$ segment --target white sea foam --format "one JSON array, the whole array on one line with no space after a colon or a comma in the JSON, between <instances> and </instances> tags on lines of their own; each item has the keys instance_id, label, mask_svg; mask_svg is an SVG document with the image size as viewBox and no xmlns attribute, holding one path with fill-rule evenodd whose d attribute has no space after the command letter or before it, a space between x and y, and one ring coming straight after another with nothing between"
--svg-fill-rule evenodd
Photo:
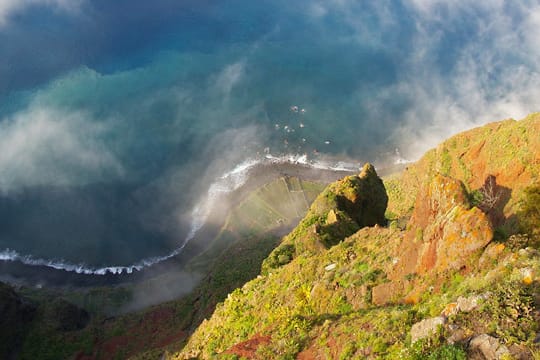
<instances>
[{"instance_id":1,"label":"white sea foam","mask_svg":"<svg viewBox=\"0 0 540 360\"><path fill-rule=\"evenodd\" d=\"M297 154L295 155L291 154L280 156L276 156L269 154L265 155L266 160L270 162L276 164L282 164L286 163L298 165L302 165L316 169L322 170L337 171L345 171L354 172L359 171L360 165L355 163L342 161L335 161L320 159L308 159L307 154Z\"/></svg>"},{"instance_id":2,"label":"white sea foam","mask_svg":"<svg viewBox=\"0 0 540 360\"><path fill-rule=\"evenodd\" d=\"M55 259L49 260L35 257L31 255L23 255L12 249L6 249L0 252L0 261L17 261L30 266L42 266L79 274L94 275L119 274L130 274L167 260L180 254L186 245L192 240L205 224L215 203L228 194L238 189L246 183L249 178L249 172L257 166L268 164L290 164L307 166L317 169L336 171L358 171L358 165L351 163L340 161L334 163L329 161L317 160L309 160L306 154L293 154L278 156L267 154L262 158L249 159L239 164L229 171L216 178L201 201L192 210L192 218L189 232L180 246L167 255L143 259L133 265L123 266L92 267L85 264L75 264L68 261Z\"/></svg>"},{"instance_id":3,"label":"white sea foam","mask_svg":"<svg viewBox=\"0 0 540 360\"><path fill-rule=\"evenodd\" d=\"M4 251L0 251L0 261L17 261L30 266L42 266L69 272L74 272L78 274L95 275L118 274L130 274L134 272L139 271L145 268L166 260L179 254L184 246L182 246L165 256L148 258L142 260L134 264L127 266L92 267L84 264L75 264L67 261L55 259L48 260L48 259L37 258L31 255L23 255L11 249L5 249Z\"/></svg>"}]
</instances>

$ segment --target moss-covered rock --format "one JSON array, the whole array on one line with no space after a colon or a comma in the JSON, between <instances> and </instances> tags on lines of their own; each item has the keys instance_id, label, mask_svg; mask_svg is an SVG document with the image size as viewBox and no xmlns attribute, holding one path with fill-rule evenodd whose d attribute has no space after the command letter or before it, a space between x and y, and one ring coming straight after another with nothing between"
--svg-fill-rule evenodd
<instances>
[{"instance_id":1,"label":"moss-covered rock","mask_svg":"<svg viewBox=\"0 0 540 360\"><path fill-rule=\"evenodd\" d=\"M372 164L365 164L359 175L349 176L328 186L314 201L307 214L297 227L287 236L283 240L281 244L274 250L263 264L262 269L265 274L272 270L289 262L294 258L304 253L319 253L340 242L360 229L367 226L382 225L386 223L385 214L388 198L383 182L377 174Z\"/></svg>"}]
</instances>

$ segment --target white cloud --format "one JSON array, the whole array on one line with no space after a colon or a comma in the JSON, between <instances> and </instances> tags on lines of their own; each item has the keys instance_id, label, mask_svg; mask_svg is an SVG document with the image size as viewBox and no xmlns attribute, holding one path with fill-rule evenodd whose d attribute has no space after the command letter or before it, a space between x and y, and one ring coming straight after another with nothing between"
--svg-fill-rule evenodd
<instances>
[{"instance_id":1,"label":"white cloud","mask_svg":"<svg viewBox=\"0 0 540 360\"><path fill-rule=\"evenodd\" d=\"M401 144L404 155L412 159L417 158L444 139L458 132L493 121L512 117L519 119L531 112L540 111L540 37L537 30L540 25L540 5L524 0L518 3L509 4L501 0L490 0L483 2L460 0L450 2L439 0L412 0L404 2L413 19L414 30L409 44L400 50L403 57L396 69L396 82L368 97L357 96L372 119L377 119L387 124L396 124L391 136L394 143ZM382 19L380 33L386 33L395 29L395 13L380 11L375 14ZM448 37L460 31L464 20L467 24L467 36L462 38L460 47L453 43L447 43ZM350 27L358 31L358 41L365 42L365 36L377 43L377 39L360 25ZM406 103L404 112L396 112L389 104L397 102ZM355 8L351 5L344 9L354 15ZM393 53L393 49L381 46L384 52ZM354 16L346 17L354 26Z\"/></svg>"},{"instance_id":2,"label":"white cloud","mask_svg":"<svg viewBox=\"0 0 540 360\"><path fill-rule=\"evenodd\" d=\"M102 125L98 125L82 113L64 113L57 110L33 107L0 122L0 191L11 191L24 187L40 185L80 185L95 181L121 176L123 171L119 162L100 139L107 129Z\"/></svg>"},{"instance_id":3,"label":"white cloud","mask_svg":"<svg viewBox=\"0 0 540 360\"><path fill-rule=\"evenodd\" d=\"M78 11L84 0L0 0L0 27L7 25L11 16L15 14L23 12L27 8L33 6L49 6L55 10L73 13Z\"/></svg>"}]
</instances>

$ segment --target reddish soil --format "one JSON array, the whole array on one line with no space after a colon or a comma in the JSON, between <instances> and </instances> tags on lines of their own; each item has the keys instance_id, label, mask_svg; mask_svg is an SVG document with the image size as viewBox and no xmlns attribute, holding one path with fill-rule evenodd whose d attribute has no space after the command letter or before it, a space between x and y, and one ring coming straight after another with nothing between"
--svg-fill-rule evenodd
<instances>
[{"instance_id":1,"label":"reddish soil","mask_svg":"<svg viewBox=\"0 0 540 360\"><path fill-rule=\"evenodd\" d=\"M248 340L237 344L224 352L227 354L232 354L249 359L255 359L256 352L259 346L269 344L271 340L270 336L264 336L257 334Z\"/></svg>"},{"instance_id":2,"label":"reddish soil","mask_svg":"<svg viewBox=\"0 0 540 360\"><path fill-rule=\"evenodd\" d=\"M330 337L326 344L326 348L322 349L314 343L308 348L297 354L296 360L310 360L327 359L329 354L331 359L338 359L342 351L342 347L339 343L334 337Z\"/></svg>"}]
</instances>

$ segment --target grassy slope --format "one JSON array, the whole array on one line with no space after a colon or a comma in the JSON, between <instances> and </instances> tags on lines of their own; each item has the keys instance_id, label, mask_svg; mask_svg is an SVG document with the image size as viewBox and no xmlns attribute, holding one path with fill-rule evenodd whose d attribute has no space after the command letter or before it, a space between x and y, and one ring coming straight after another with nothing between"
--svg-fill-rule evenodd
<instances>
[{"instance_id":1,"label":"grassy slope","mask_svg":"<svg viewBox=\"0 0 540 360\"><path fill-rule=\"evenodd\" d=\"M447 346L440 335L412 345L409 336L410 327L419 320L437 315L461 295L492 294L473 313L450 316L449 320L472 335L482 333L492 334L508 345L525 346L538 353L533 340L538 330L538 315L540 253L534 248L520 249L528 244L522 237L505 237L506 244L491 244L482 257L470 260L474 266L464 271L448 271L442 276L425 275L421 280L424 290L413 303L408 305L396 300L393 305L377 306L371 303L371 287L387 281L385 273L392 266L393 256L398 253L403 234L399 222L392 222L388 228L364 228L327 251L317 254L304 254L235 290L216 310L212 317L198 328L182 352L169 354L169 358L180 359L195 357L208 358L216 356L227 358L241 354L254 358L353 358L463 358L465 354L461 345ZM501 207L509 231L517 232L516 223L508 225L508 219L515 219L524 188L540 180L540 114L534 114L521 121L506 121L492 124L457 135L429 152L417 163L410 166L402 175L387 179L386 184L390 201L387 214L394 219L406 219L411 213L419 187L439 172L462 180L471 197L489 175L494 175L499 185L512 191ZM523 279L524 269L534 275L532 279Z\"/></svg>"}]
</instances>

